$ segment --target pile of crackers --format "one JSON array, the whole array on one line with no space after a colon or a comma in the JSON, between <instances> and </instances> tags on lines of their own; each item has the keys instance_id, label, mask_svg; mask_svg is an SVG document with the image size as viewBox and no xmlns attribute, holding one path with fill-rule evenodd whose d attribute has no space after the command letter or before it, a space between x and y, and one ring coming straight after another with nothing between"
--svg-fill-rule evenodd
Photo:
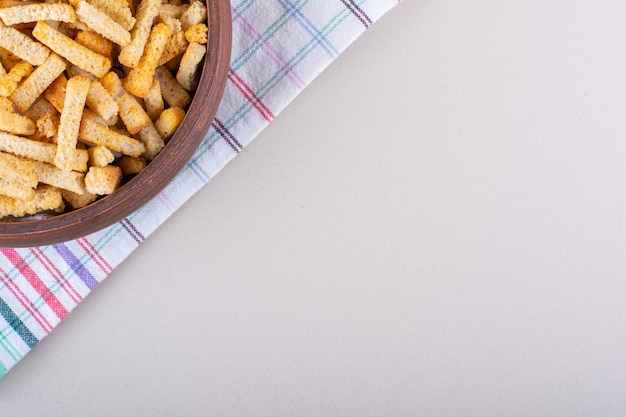
<instances>
[{"instance_id":1,"label":"pile of crackers","mask_svg":"<svg viewBox=\"0 0 626 417\"><path fill-rule=\"evenodd\" d=\"M112 193L128 178L141 172L162 149L182 122L198 82L209 33L206 5L200 0L99 0L40 1L20 0L0 0L0 218L17 218L42 213L59 213L91 204L101 196Z\"/></svg>"}]
</instances>

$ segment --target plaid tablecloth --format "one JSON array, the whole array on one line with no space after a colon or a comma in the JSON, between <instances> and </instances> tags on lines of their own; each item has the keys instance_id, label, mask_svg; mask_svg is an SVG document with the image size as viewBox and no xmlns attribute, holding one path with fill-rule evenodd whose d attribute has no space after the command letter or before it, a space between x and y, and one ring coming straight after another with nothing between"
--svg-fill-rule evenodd
<instances>
[{"instance_id":1,"label":"plaid tablecloth","mask_svg":"<svg viewBox=\"0 0 626 417\"><path fill-rule=\"evenodd\" d=\"M400 0L231 0L233 24L233 49L228 81L222 103L210 131L191 161L167 188L144 207L120 222L102 231L73 241L42 247L0 249L0 379L15 365L136 248L162 223L248 144L328 65L354 40Z\"/></svg>"}]
</instances>

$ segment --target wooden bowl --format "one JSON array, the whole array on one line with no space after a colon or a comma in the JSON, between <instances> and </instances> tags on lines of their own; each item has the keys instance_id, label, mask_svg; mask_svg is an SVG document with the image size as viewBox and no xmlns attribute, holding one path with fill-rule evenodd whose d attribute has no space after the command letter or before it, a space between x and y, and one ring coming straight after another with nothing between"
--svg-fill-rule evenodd
<instances>
[{"instance_id":1,"label":"wooden bowl","mask_svg":"<svg viewBox=\"0 0 626 417\"><path fill-rule=\"evenodd\" d=\"M208 43L208 49L198 87L194 95L184 120L178 130L147 168L110 195L106 196L83 208L46 218L14 221L0 221L0 247L21 247L38 246L66 241L81 237L97 231L118 222L144 205L166 187L190 160L210 128L222 98L228 75L232 42L232 24L229 0L209 0L207 5L210 33Z\"/></svg>"}]
</instances>

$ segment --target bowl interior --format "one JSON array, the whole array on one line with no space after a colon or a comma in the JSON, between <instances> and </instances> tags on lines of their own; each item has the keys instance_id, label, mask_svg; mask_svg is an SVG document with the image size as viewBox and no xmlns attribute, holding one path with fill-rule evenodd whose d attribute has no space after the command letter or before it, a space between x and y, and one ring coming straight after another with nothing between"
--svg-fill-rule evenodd
<instances>
[{"instance_id":1,"label":"bowl interior","mask_svg":"<svg viewBox=\"0 0 626 417\"><path fill-rule=\"evenodd\" d=\"M83 208L46 218L11 221L0 221L0 247L19 247L38 246L71 240L97 231L118 222L140 208L166 187L190 160L210 128L220 103L228 76L232 38L232 25L229 0L209 0L207 6L210 32L207 46L208 50L205 58L199 83L182 124L158 155L148 165L145 170L127 182L114 192Z\"/></svg>"}]
</instances>

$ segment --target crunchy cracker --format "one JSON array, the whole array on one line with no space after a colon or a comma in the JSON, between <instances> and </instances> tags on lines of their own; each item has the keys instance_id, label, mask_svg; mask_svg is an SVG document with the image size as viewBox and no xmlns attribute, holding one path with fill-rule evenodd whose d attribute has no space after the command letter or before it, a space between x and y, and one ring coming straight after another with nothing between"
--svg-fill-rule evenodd
<instances>
[{"instance_id":1,"label":"crunchy cracker","mask_svg":"<svg viewBox=\"0 0 626 417\"><path fill-rule=\"evenodd\" d=\"M199 79L199 72L200 64L206 53L206 47L196 42L191 42L182 57L176 77L177 82L186 90L190 91L194 90L197 86Z\"/></svg>"},{"instance_id":2,"label":"crunchy cracker","mask_svg":"<svg viewBox=\"0 0 626 417\"><path fill-rule=\"evenodd\" d=\"M99 77L103 76L108 72L111 67L111 61L108 57L101 55L82 45L53 28L44 21L38 21L32 33L34 37L61 56L62 56L70 62Z\"/></svg>"},{"instance_id":3,"label":"crunchy cracker","mask_svg":"<svg viewBox=\"0 0 626 417\"><path fill-rule=\"evenodd\" d=\"M117 103L119 107L119 116L124 124L129 133L134 134L138 132L152 122L151 119L144 109L140 102L133 96L125 91L119 78L116 73L111 72L101 79L102 84Z\"/></svg>"},{"instance_id":4,"label":"crunchy cracker","mask_svg":"<svg viewBox=\"0 0 626 417\"><path fill-rule=\"evenodd\" d=\"M159 23L152 28L150 35L143 54L136 67L132 69L124 80L123 85L126 91L138 97L143 98L148 95L149 91L154 79L155 69L168 39L171 34L171 30L165 23Z\"/></svg>"},{"instance_id":5,"label":"crunchy cracker","mask_svg":"<svg viewBox=\"0 0 626 417\"><path fill-rule=\"evenodd\" d=\"M32 199L35 195L35 189L31 187L25 186L23 181L19 180L9 180L0 176L0 196L5 197L9 197L27 201Z\"/></svg>"},{"instance_id":6,"label":"crunchy cracker","mask_svg":"<svg viewBox=\"0 0 626 417\"><path fill-rule=\"evenodd\" d=\"M66 76L62 74L54 80L44 91L43 94L46 100L51 103L58 112L61 113L63 108L65 97L65 92L68 80L67 80Z\"/></svg>"},{"instance_id":7,"label":"crunchy cracker","mask_svg":"<svg viewBox=\"0 0 626 417\"><path fill-rule=\"evenodd\" d=\"M85 183L88 192L95 194L103 195L110 194L116 190L121 184L123 175L121 168L115 165L108 165L104 167L91 167L85 177Z\"/></svg>"},{"instance_id":8,"label":"crunchy cracker","mask_svg":"<svg viewBox=\"0 0 626 417\"><path fill-rule=\"evenodd\" d=\"M89 78L78 76L68 80L64 105L60 118L57 139L57 153L54 160L55 165L60 169L67 170L71 170L71 162L78 138L78 133L83 112L91 81Z\"/></svg>"},{"instance_id":9,"label":"crunchy cracker","mask_svg":"<svg viewBox=\"0 0 626 417\"><path fill-rule=\"evenodd\" d=\"M36 124L36 132L38 140L44 140L44 137L46 142L53 140L57 135L60 122L59 116L55 114L47 114L37 119Z\"/></svg>"},{"instance_id":10,"label":"crunchy cracker","mask_svg":"<svg viewBox=\"0 0 626 417\"><path fill-rule=\"evenodd\" d=\"M53 105L43 97L41 97L35 101L35 103L23 114L35 122L40 118L52 115L57 115L59 114ZM9 102L11 101L7 99Z\"/></svg>"},{"instance_id":11,"label":"crunchy cracker","mask_svg":"<svg viewBox=\"0 0 626 417\"><path fill-rule=\"evenodd\" d=\"M191 99L189 94L178 82L172 75L170 71L164 67L161 66L156 68L155 75L156 80L158 80L160 84L162 94L165 101L170 107L178 107L185 108L190 103Z\"/></svg>"},{"instance_id":12,"label":"crunchy cracker","mask_svg":"<svg viewBox=\"0 0 626 417\"><path fill-rule=\"evenodd\" d=\"M35 3L31 4L22 4L9 7L0 8L0 17L5 25L13 25L30 22L36 22L41 20L52 21L60 21L73 23L76 19L76 15L73 7L68 4L62 3Z\"/></svg>"},{"instance_id":13,"label":"crunchy cracker","mask_svg":"<svg viewBox=\"0 0 626 417\"><path fill-rule=\"evenodd\" d=\"M22 217L35 214L46 211L62 212L64 208L61 192L58 188L44 185L40 185L35 191L34 197L29 200L22 200L4 196L0 196L0 218L11 217Z\"/></svg>"},{"instance_id":14,"label":"crunchy cracker","mask_svg":"<svg viewBox=\"0 0 626 417\"><path fill-rule=\"evenodd\" d=\"M108 15L127 31L129 31L134 27L136 20L128 4L125 0L88 0L90 4Z\"/></svg>"},{"instance_id":15,"label":"crunchy cracker","mask_svg":"<svg viewBox=\"0 0 626 417\"><path fill-rule=\"evenodd\" d=\"M164 141L152 123L147 126L137 133L138 140L144 144L146 151L143 153L143 157L150 161L159 153L164 146Z\"/></svg>"},{"instance_id":16,"label":"crunchy cracker","mask_svg":"<svg viewBox=\"0 0 626 417\"><path fill-rule=\"evenodd\" d=\"M67 190L61 189L61 193L63 200L69 204L73 209L77 209L85 207L95 201L99 195L90 193L87 191L83 194L78 194L74 192Z\"/></svg>"},{"instance_id":17,"label":"crunchy cracker","mask_svg":"<svg viewBox=\"0 0 626 417\"><path fill-rule=\"evenodd\" d=\"M95 166L102 167L107 165L111 163L115 160L115 156L113 154L109 149L104 146L100 145L96 145L91 147L87 150L89 155L89 166Z\"/></svg>"},{"instance_id":18,"label":"crunchy cracker","mask_svg":"<svg viewBox=\"0 0 626 417\"><path fill-rule=\"evenodd\" d=\"M37 99L48 86L65 70L66 66L65 60L60 57L55 53L51 53L44 63L36 68L18 87L9 97L18 111L24 113Z\"/></svg>"},{"instance_id":19,"label":"crunchy cracker","mask_svg":"<svg viewBox=\"0 0 626 417\"><path fill-rule=\"evenodd\" d=\"M20 81L24 78L29 76L32 72L34 68L31 64L25 61L21 61L14 65L7 74L0 79L0 97L9 97L17 88Z\"/></svg>"},{"instance_id":20,"label":"crunchy cracker","mask_svg":"<svg viewBox=\"0 0 626 417\"><path fill-rule=\"evenodd\" d=\"M81 76L86 77L92 80L98 80L99 78L87 71L76 65L70 63L67 65L66 72L66 73L69 79L70 78L77 76Z\"/></svg>"},{"instance_id":21,"label":"crunchy cracker","mask_svg":"<svg viewBox=\"0 0 626 417\"><path fill-rule=\"evenodd\" d=\"M185 37L189 43L195 42L201 44L206 44L208 41L208 27L203 23L198 23L188 28L184 33Z\"/></svg>"},{"instance_id":22,"label":"crunchy cracker","mask_svg":"<svg viewBox=\"0 0 626 417\"><path fill-rule=\"evenodd\" d=\"M9 153L31 159L53 164L57 149L57 144L39 142L22 137L14 135L8 133L0 132L0 151ZM75 149L72 161L71 169L75 171L79 171L83 172L87 171L87 167L88 155L86 150Z\"/></svg>"},{"instance_id":23,"label":"crunchy cracker","mask_svg":"<svg viewBox=\"0 0 626 417\"><path fill-rule=\"evenodd\" d=\"M51 185L56 187L74 192L78 194L83 194L86 192L85 183L85 173L60 169L51 164L37 161L33 161L37 167L37 175L40 183Z\"/></svg>"},{"instance_id":24,"label":"crunchy cracker","mask_svg":"<svg viewBox=\"0 0 626 417\"><path fill-rule=\"evenodd\" d=\"M83 22L92 30L100 34L107 39L119 45L124 46L130 42L131 38L130 33L113 19L84 0L78 0L76 7L76 13L79 18Z\"/></svg>"},{"instance_id":25,"label":"crunchy cracker","mask_svg":"<svg viewBox=\"0 0 626 417\"><path fill-rule=\"evenodd\" d=\"M172 107L163 111L162 113L154 124L156 129L164 140L169 140L174 133L178 128L182 122L185 116L185 112L182 108L178 107Z\"/></svg>"},{"instance_id":26,"label":"crunchy cracker","mask_svg":"<svg viewBox=\"0 0 626 417\"><path fill-rule=\"evenodd\" d=\"M0 96L0 109L5 110L3 111L14 112L15 110L13 104L8 98Z\"/></svg>"},{"instance_id":27,"label":"crunchy cracker","mask_svg":"<svg viewBox=\"0 0 626 417\"><path fill-rule=\"evenodd\" d=\"M22 159L11 154L0 152L0 194L11 197L21 199L30 199L34 197L34 190L38 183L37 172L34 162Z\"/></svg>"},{"instance_id":28,"label":"crunchy cracker","mask_svg":"<svg viewBox=\"0 0 626 417\"><path fill-rule=\"evenodd\" d=\"M89 118L84 117L81 122L79 132L79 139L94 145L102 145L113 151L132 156L141 156L145 151L145 147L142 143L135 139L117 132Z\"/></svg>"},{"instance_id":29,"label":"crunchy cracker","mask_svg":"<svg viewBox=\"0 0 626 417\"><path fill-rule=\"evenodd\" d=\"M119 106L119 115L129 133L134 134L138 132L151 123L151 119L136 98L126 92L120 97L116 99Z\"/></svg>"},{"instance_id":30,"label":"crunchy cracker","mask_svg":"<svg viewBox=\"0 0 626 417\"><path fill-rule=\"evenodd\" d=\"M140 157L138 158L124 156L118 161L118 165L121 169L124 175L135 175L139 173L145 169L147 165L146 159Z\"/></svg>"},{"instance_id":31,"label":"crunchy cracker","mask_svg":"<svg viewBox=\"0 0 626 417\"><path fill-rule=\"evenodd\" d=\"M186 30L193 26L193 25L201 23L207 20L207 10L205 4L201 1L196 1L191 3L188 9L180 16L180 20L182 25L183 30Z\"/></svg>"},{"instance_id":32,"label":"crunchy cracker","mask_svg":"<svg viewBox=\"0 0 626 417\"><path fill-rule=\"evenodd\" d=\"M163 52L158 62L158 67L165 64L174 58L182 54L188 46L188 42L185 36L185 32L179 31L170 36L166 44Z\"/></svg>"},{"instance_id":33,"label":"crunchy cracker","mask_svg":"<svg viewBox=\"0 0 626 417\"><path fill-rule=\"evenodd\" d=\"M164 14L160 12L159 11L158 21L165 24L169 26L172 32L172 33L176 33L180 31L182 31L182 25L179 19L176 18L168 14Z\"/></svg>"},{"instance_id":34,"label":"crunchy cracker","mask_svg":"<svg viewBox=\"0 0 626 417\"><path fill-rule=\"evenodd\" d=\"M19 135L31 135L35 133L36 129L35 123L29 118L16 113L3 110L0 110L0 130Z\"/></svg>"},{"instance_id":35,"label":"crunchy cracker","mask_svg":"<svg viewBox=\"0 0 626 417\"><path fill-rule=\"evenodd\" d=\"M0 46L10 52L17 57L28 62L34 66L42 64L46 59L50 53L50 50L46 47L35 41L27 35L12 27L8 27L0 23Z\"/></svg>"},{"instance_id":36,"label":"crunchy cracker","mask_svg":"<svg viewBox=\"0 0 626 417\"><path fill-rule=\"evenodd\" d=\"M155 121L164 109L164 103L160 87L158 80L154 80L149 90L147 95L143 98L145 107L148 114L152 121Z\"/></svg>"},{"instance_id":37,"label":"crunchy cracker","mask_svg":"<svg viewBox=\"0 0 626 417\"><path fill-rule=\"evenodd\" d=\"M136 67L143 53L144 48L149 36L153 22L157 15L159 10L160 0L142 0L137 9L136 16L136 22L131 32L131 39L130 43L123 47L118 57L119 62L128 67L132 68Z\"/></svg>"},{"instance_id":38,"label":"crunchy cracker","mask_svg":"<svg viewBox=\"0 0 626 417\"><path fill-rule=\"evenodd\" d=\"M179 19L185 11L189 8L189 4L181 4L163 3L159 5L159 17L161 18L166 15L174 18Z\"/></svg>"},{"instance_id":39,"label":"crunchy cracker","mask_svg":"<svg viewBox=\"0 0 626 417\"><path fill-rule=\"evenodd\" d=\"M75 36L74 40L80 44L104 56L111 56L113 49L113 42L96 32L89 30L79 30Z\"/></svg>"},{"instance_id":40,"label":"crunchy cracker","mask_svg":"<svg viewBox=\"0 0 626 417\"><path fill-rule=\"evenodd\" d=\"M88 107L109 124L114 124L111 123L118 114L119 106L99 81L92 81L88 92L86 103Z\"/></svg>"}]
</instances>

